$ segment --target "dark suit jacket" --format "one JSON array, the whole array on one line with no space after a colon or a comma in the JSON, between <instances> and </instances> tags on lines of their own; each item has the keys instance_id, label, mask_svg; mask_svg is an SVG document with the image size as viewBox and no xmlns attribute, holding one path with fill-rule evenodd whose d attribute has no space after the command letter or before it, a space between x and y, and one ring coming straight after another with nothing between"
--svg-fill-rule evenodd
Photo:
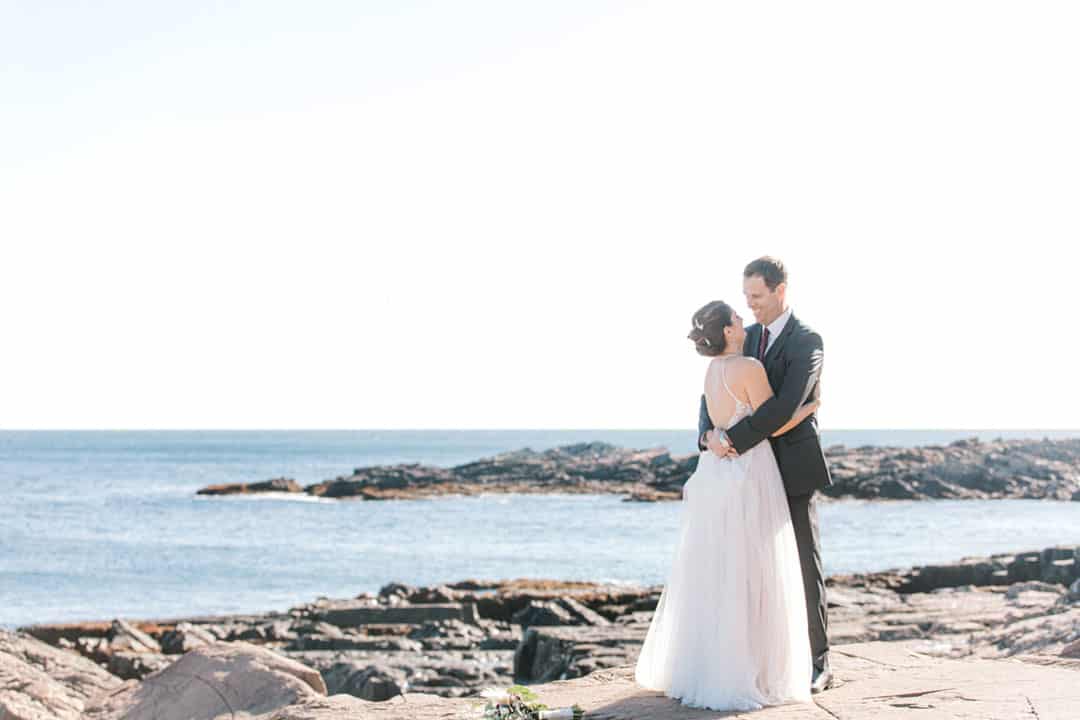
<instances>
[{"instance_id":1,"label":"dark suit jacket","mask_svg":"<svg viewBox=\"0 0 1080 720\"><path fill-rule=\"evenodd\" d=\"M774 396L760 405L752 415L743 419L726 431L731 442L740 455L767 438L771 441L788 496L804 495L829 486L832 482L821 445L816 414L811 415L779 438L770 438L771 434L785 424L802 405L817 398L820 392L819 381L823 363L823 344L820 336L793 314L766 354L764 365ZM747 328L743 354L755 357L763 327L757 323ZM708 414L704 395L702 395L699 414L699 450L701 434L714 427Z\"/></svg>"}]
</instances>

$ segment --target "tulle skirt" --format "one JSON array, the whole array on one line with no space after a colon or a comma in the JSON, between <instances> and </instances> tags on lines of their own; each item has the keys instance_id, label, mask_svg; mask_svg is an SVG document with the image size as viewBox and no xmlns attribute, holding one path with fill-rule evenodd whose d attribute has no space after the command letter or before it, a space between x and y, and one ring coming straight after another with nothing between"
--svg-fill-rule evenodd
<instances>
[{"instance_id":1,"label":"tulle skirt","mask_svg":"<svg viewBox=\"0 0 1080 720\"><path fill-rule=\"evenodd\" d=\"M812 667L804 592L796 541L780 473L769 442L762 442L743 455L725 460L708 451L701 453L697 468L685 485L677 551L636 665L635 680L642 687L663 692L689 706L719 710L752 710L785 702L809 701Z\"/></svg>"}]
</instances>

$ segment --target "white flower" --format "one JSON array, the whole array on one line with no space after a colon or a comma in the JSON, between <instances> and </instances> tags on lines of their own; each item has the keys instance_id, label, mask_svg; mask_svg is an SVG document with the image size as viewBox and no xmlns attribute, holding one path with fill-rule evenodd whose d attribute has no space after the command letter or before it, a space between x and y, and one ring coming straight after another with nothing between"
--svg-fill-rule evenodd
<instances>
[{"instance_id":1,"label":"white flower","mask_svg":"<svg viewBox=\"0 0 1080 720\"><path fill-rule=\"evenodd\" d=\"M504 704L512 702L513 697L507 690L503 689L489 687L480 692L480 696L496 704Z\"/></svg>"}]
</instances>

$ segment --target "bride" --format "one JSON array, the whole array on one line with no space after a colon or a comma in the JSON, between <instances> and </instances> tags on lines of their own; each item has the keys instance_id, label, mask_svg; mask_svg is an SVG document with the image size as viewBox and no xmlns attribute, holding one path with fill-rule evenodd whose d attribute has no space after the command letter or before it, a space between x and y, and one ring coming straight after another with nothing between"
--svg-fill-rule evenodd
<instances>
[{"instance_id":1,"label":"bride","mask_svg":"<svg viewBox=\"0 0 1080 720\"><path fill-rule=\"evenodd\" d=\"M707 450L701 453L696 470L684 484L678 547L636 665L635 680L642 687L663 692L688 706L718 710L748 710L794 701L809 702L812 668L804 593L796 541L781 476L770 443L764 441L738 457L722 458ZM728 429L773 395L761 362L741 355L745 335L742 318L725 303L714 300L695 312L690 336L701 355L712 356L704 380L707 409L715 427ZM776 434L783 434L817 409L817 402L804 406Z\"/></svg>"}]
</instances>

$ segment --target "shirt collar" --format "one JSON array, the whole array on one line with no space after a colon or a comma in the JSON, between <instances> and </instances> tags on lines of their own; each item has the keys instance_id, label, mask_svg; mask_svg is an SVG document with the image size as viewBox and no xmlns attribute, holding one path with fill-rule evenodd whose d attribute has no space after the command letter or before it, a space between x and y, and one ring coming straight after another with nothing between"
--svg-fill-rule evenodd
<instances>
[{"instance_id":1,"label":"shirt collar","mask_svg":"<svg viewBox=\"0 0 1080 720\"><path fill-rule=\"evenodd\" d=\"M788 309L767 326L770 338L777 337L782 330L783 330L792 314L792 309L789 307Z\"/></svg>"}]
</instances>

